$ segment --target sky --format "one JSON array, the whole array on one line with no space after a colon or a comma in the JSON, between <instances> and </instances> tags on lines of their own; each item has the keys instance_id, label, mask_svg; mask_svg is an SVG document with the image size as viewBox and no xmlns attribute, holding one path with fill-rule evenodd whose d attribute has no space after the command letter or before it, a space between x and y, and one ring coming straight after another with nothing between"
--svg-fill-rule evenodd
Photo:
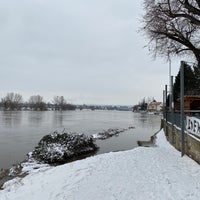
<instances>
[{"instance_id":1,"label":"sky","mask_svg":"<svg viewBox=\"0 0 200 200\"><path fill-rule=\"evenodd\" d=\"M145 46L148 42L147 38L140 31L143 10L142 1L124 0L31 0L8 0L6 1L0 0L0 70L1 74L0 83L1 88L0 93L0 98L5 97L7 93L12 92L21 94L25 102L33 95L39 95L43 96L46 102L51 102L54 96L64 96L67 102L77 104L135 105L145 97L153 97L158 101L162 101L162 96L165 84L168 84L169 76L169 64L164 59L158 58L154 60ZM172 75L177 75L179 67L179 61L172 61Z\"/></svg>"}]
</instances>

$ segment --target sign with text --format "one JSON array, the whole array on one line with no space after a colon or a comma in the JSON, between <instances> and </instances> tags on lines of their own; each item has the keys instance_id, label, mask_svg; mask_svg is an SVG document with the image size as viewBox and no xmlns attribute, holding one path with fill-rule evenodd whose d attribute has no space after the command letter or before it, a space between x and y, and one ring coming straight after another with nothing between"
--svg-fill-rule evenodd
<instances>
[{"instance_id":1,"label":"sign with text","mask_svg":"<svg viewBox=\"0 0 200 200\"><path fill-rule=\"evenodd\" d=\"M188 117L187 115L186 120L186 129L188 132L197 136L200 137L200 119L199 119L195 117Z\"/></svg>"}]
</instances>

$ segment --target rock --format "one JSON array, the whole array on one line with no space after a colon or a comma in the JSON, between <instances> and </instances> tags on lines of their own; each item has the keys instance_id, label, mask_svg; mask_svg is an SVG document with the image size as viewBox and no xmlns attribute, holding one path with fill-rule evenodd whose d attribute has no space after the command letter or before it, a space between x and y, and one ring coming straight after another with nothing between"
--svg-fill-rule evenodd
<instances>
[{"instance_id":1,"label":"rock","mask_svg":"<svg viewBox=\"0 0 200 200\"><path fill-rule=\"evenodd\" d=\"M137 141L138 146L148 147L152 147L155 146L155 142L156 134L159 132L156 133L152 136L151 136L150 140L146 141Z\"/></svg>"},{"instance_id":2,"label":"rock","mask_svg":"<svg viewBox=\"0 0 200 200\"><path fill-rule=\"evenodd\" d=\"M38 144L38 145L30 155L36 160L41 162L50 164L61 163L65 162L69 159L77 157L81 155L93 152L95 152L98 148L94 142L92 137L87 136L83 134L69 133L59 133L55 132L52 134L50 134L43 137Z\"/></svg>"},{"instance_id":3,"label":"rock","mask_svg":"<svg viewBox=\"0 0 200 200\"><path fill-rule=\"evenodd\" d=\"M109 129L99 133L95 134L94 134L91 136L95 139L99 139L104 140L113 136L118 136L119 134L120 133L121 133L127 130L128 129L121 129L115 128L117 129Z\"/></svg>"},{"instance_id":4,"label":"rock","mask_svg":"<svg viewBox=\"0 0 200 200\"><path fill-rule=\"evenodd\" d=\"M133 126L129 126L128 129L135 129L135 127Z\"/></svg>"}]
</instances>

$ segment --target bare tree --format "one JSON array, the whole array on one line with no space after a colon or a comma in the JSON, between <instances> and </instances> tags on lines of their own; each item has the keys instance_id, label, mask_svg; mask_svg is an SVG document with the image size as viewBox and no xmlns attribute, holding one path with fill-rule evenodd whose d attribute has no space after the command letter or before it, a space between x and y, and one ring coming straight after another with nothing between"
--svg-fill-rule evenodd
<instances>
[{"instance_id":1,"label":"bare tree","mask_svg":"<svg viewBox=\"0 0 200 200\"><path fill-rule=\"evenodd\" d=\"M23 100L22 95L15 93L11 92L13 93L7 93L7 94L3 99L2 97L1 101L5 110L19 110L21 109Z\"/></svg>"},{"instance_id":2,"label":"bare tree","mask_svg":"<svg viewBox=\"0 0 200 200\"><path fill-rule=\"evenodd\" d=\"M55 105L55 110L64 110L66 103L66 101L63 96L55 96L53 100L53 102Z\"/></svg>"},{"instance_id":3,"label":"bare tree","mask_svg":"<svg viewBox=\"0 0 200 200\"><path fill-rule=\"evenodd\" d=\"M47 107L44 101L43 102L43 97L39 95L34 95L30 97L29 101L29 105L31 109L36 110L40 110L44 111L42 110L47 110Z\"/></svg>"},{"instance_id":4,"label":"bare tree","mask_svg":"<svg viewBox=\"0 0 200 200\"><path fill-rule=\"evenodd\" d=\"M76 106L66 102L65 98L62 96L55 96L53 100L53 102L55 106L55 110L75 110L76 108Z\"/></svg>"},{"instance_id":5,"label":"bare tree","mask_svg":"<svg viewBox=\"0 0 200 200\"><path fill-rule=\"evenodd\" d=\"M148 36L150 41L148 45L150 50L155 56L159 54L163 56L170 56L187 54L195 57L198 67L200 68L200 13L200 0L144 0L144 5L145 13L143 19L144 24L142 28Z\"/></svg>"}]
</instances>

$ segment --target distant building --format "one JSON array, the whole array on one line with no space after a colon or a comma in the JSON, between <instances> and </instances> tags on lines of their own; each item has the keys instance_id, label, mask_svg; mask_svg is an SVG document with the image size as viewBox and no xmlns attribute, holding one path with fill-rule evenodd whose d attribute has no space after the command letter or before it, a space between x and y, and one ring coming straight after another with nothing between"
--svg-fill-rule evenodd
<instances>
[{"instance_id":1,"label":"distant building","mask_svg":"<svg viewBox=\"0 0 200 200\"><path fill-rule=\"evenodd\" d=\"M152 101L154 102L149 103L147 110L150 112L160 112L162 110L162 106L163 106L162 102L158 102Z\"/></svg>"}]
</instances>

